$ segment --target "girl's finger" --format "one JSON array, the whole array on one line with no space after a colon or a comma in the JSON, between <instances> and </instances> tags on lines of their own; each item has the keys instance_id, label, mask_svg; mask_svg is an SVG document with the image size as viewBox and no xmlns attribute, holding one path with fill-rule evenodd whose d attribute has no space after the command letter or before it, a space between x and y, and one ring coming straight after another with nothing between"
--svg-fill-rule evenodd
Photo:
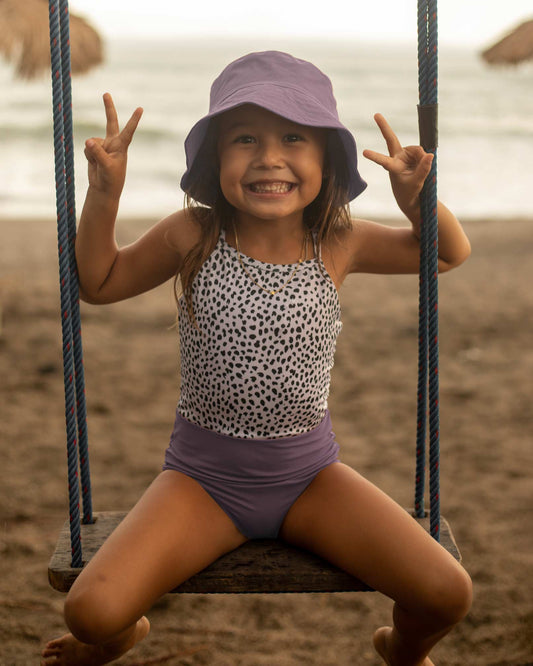
<instances>
[{"instance_id":1,"label":"girl's finger","mask_svg":"<svg viewBox=\"0 0 533 666\"><path fill-rule=\"evenodd\" d=\"M426 179L430 172L433 159L433 154L427 153L420 161L417 166L415 173L416 176L422 181Z\"/></svg>"},{"instance_id":2,"label":"girl's finger","mask_svg":"<svg viewBox=\"0 0 533 666\"><path fill-rule=\"evenodd\" d=\"M382 114L376 114L374 118L386 142L390 157L393 156L402 150L402 146L398 138L385 118Z\"/></svg>"},{"instance_id":3,"label":"girl's finger","mask_svg":"<svg viewBox=\"0 0 533 666\"><path fill-rule=\"evenodd\" d=\"M118 117L114 103L112 98L110 94L106 93L103 97L106 115L107 122L106 127L106 138L110 138L119 134L119 128Z\"/></svg>"},{"instance_id":4,"label":"girl's finger","mask_svg":"<svg viewBox=\"0 0 533 666\"><path fill-rule=\"evenodd\" d=\"M90 139L86 141L85 148L85 155L89 162L94 163L98 163L104 165L108 160L108 154L103 147L101 139Z\"/></svg>"},{"instance_id":5,"label":"girl's finger","mask_svg":"<svg viewBox=\"0 0 533 666\"><path fill-rule=\"evenodd\" d=\"M139 106L133 113L131 117L126 125L122 131L120 135L124 142L127 147L131 142L138 125L143 113L143 109Z\"/></svg>"},{"instance_id":6,"label":"girl's finger","mask_svg":"<svg viewBox=\"0 0 533 666\"><path fill-rule=\"evenodd\" d=\"M381 166L388 170L390 167L391 161L391 157L385 155L373 150L365 149L363 152L363 156L368 159Z\"/></svg>"}]
</instances>

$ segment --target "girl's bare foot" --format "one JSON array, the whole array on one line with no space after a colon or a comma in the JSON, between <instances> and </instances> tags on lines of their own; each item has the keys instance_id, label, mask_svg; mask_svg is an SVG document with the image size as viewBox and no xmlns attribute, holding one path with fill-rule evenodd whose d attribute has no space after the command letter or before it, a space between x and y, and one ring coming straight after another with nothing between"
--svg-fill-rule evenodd
<instances>
[{"instance_id":1,"label":"girl's bare foot","mask_svg":"<svg viewBox=\"0 0 533 666\"><path fill-rule=\"evenodd\" d=\"M41 666L101 666L117 659L149 634L150 626L147 617L142 617L131 630L128 630L118 638L104 645L91 645L80 642L71 634L67 634L62 637L49 642L45 647L42 653Z\"/></svg>"},{"instance_id":2,"label":"girl's bare foot","mask_svg":"<svg viewBox=\"0 0 533 666\"><path fill-rule=\"evenodd\" d=\"M373 639L374 648L383 659L387 666L400 666L407 663L405 661L401 661L394 657L394 649L392 645L392 635L393 629L390 627L382 627L375 632ZM416 665L417 666L434 666L433 662L427 656L423 661ZM415 666L414 664L409 664L409 666Z\"/></svg>"}]
</instances>

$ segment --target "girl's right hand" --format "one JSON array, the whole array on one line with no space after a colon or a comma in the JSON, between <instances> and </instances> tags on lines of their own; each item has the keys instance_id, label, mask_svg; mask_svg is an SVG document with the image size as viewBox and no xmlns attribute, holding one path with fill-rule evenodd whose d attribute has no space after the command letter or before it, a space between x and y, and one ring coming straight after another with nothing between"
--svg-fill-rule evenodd
<instances>
[{"instance_id":1,"label":"girl's right hand","mask_svg":"<svg viewBox=\"0 0 533 666\"><path fill-rule=\"evenodd\" d=\"M87 140L85 146L85 155L88 161L89 188L115 200L119 199L125 182L127 161L127 151L144 110L139 107L134 112L122 131L120 131L117 113L111 95L107 92L103 97L107 121L105 138L92 138Z\"/></svg>"}]
</instances>

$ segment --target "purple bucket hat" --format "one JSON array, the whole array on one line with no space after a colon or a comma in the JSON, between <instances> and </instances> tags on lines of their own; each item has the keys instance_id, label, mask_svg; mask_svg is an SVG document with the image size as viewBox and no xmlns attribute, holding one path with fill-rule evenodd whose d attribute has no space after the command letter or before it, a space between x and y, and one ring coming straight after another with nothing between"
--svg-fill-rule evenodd
<instances>
[{"instance_id":1,"label":"purple bucket hat","mask_svg":"<svg viewBox=\"0 0 533 666\"><path fill-rule=\"evenodd\" d=\"M357 170L357 153L355 139L348 129L340 122L330 79L312 64L279 51L266 51L246 55L229 64L214 82L211 88L209 113L194 125L185 141L187 169L181 180L181 188L202 204L213 206L220 191L217 171L213 163L212 152L204 143L215 140L213 136L209 137L209 121L224 112L245 104L254 104L296 123L309 126L335 129L340 140L337 144L337 153L343 153L347 182L347 203L359 195L367 186Z\"/></svg>"}]
</instances>

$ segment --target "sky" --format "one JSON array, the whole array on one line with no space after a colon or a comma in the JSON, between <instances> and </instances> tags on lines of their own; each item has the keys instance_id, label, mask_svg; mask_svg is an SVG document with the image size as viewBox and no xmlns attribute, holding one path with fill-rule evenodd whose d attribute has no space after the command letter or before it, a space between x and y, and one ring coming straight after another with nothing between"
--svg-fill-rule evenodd
<instances>
[{"instance_id":1,"label":"sky","mask_svg":"<svg viewBox=\"0 0 533 666\"><path fill-rule=\"evenodd\" d=\"M266 35L301 38L318 36L327 39L352 38L368 41L404 43L416 38L417 0L272 0L257 2L246 0L193 0L186 3L174 0L70 0L70 11L85 16L105 37L122 36L167 37L189 35L236 35L243 37ZM531 0L442 0L439 4L439 45L463 45L478 48L492 43L508 30L527 18L533 18L533 5Z\"/></svg>"}]
</instances>

